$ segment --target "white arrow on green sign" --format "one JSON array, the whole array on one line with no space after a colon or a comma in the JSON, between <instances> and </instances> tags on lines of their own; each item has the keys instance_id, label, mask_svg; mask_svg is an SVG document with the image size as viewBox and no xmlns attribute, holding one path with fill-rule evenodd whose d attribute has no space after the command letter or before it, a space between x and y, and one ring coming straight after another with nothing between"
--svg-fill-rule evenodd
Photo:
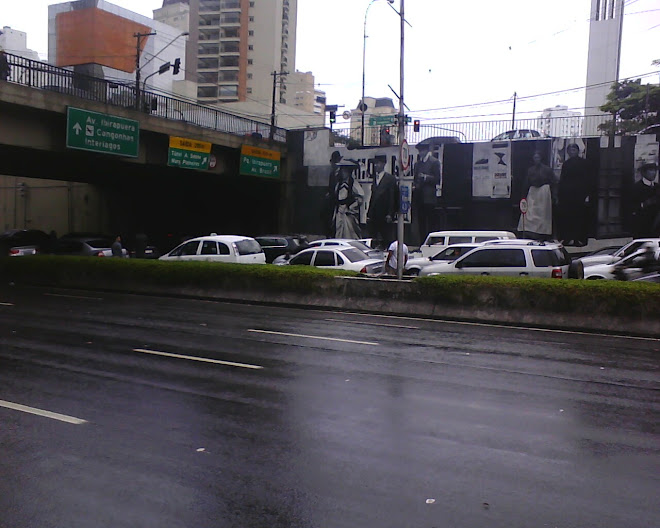
<instances>
[{"instance_id":1,"label":"white arrow on green sign","mask_svg":"<svg viewBox=\"0 0 660 528\"><path fill-rule=\"evenodd\" d=\"M128 119L116 116L71 107L67 107L67 116L66 147L70 148L137 158L139 150L139 121Z\"/></svg>"}]
</instances>

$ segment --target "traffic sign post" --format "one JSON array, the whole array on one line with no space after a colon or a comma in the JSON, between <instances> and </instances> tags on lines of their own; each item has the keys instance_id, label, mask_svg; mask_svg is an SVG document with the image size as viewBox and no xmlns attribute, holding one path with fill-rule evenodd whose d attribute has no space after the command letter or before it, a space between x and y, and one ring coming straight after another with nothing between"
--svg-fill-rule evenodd
<instances>
[{"instance_id":1,"label":"traffic sign post","mask_svg":"<svg viewBox=\"0 0 660 528\"><path fill-rule=\"evenodd\" d=\"M408 141L404 139L401 143L400 150L401 167L404 173L409 169L410 165L410 157L409 146Z\"/></svg>"},{"instance_id":2,"label":"traffic sign post","mask_svg":"<svg viewBox=\"0 0 660 528\"><path fill-rule=\"evenodd\" d=\"M522 198L520 201L519 207L522 215L523 238L525 238L525 220L528 209L528 203L526 199L527 198Z\"/></svg>"},{"instance_id":3,"label":"traffic sign post","mask_svg":"<svg viewBox=\"0 0 660 528\"><path fill-rule=\"evenodd\" d=\"M66 147L69 148L130 157L137 157L139 152L139 121L128 119L117 116L68 107L67 114Z\"/></svg>"}]
</instances>

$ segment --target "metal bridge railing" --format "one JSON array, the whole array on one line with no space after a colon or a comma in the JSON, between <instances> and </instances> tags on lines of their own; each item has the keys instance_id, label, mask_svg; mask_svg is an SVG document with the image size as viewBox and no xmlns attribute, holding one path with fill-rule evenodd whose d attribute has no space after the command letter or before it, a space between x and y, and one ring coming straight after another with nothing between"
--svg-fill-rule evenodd
<instances>
[{"instance_id":1,"label":"metal bridge railing","mask_svg":"<svg viewBox=\"0 0 660 528\"><path fill-rule=\"evenodd\" d=\"M166 119L179 121L218 131L241 136L259 134L263 137L269 137L270 125L262 122L239 116L214 108L197 104L183 99L167 96L154 92L140 90L140 102L136 104L135 86L76 73L70 70L53 66L46 63L7 53L6 55L11 69L8 81L38 89L53 91L114 106L132 109ZM274 141L286 142L286 129L274 128Z\"/></svg>"}]
</instances>

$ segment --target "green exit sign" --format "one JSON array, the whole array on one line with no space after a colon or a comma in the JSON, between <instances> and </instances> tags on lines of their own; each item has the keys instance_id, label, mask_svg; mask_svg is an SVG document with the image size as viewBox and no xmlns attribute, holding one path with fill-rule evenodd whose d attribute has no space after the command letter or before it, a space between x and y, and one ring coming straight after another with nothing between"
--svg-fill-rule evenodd
<instances>
[{"instance_id":1,"label":"green exit sign","mask_svg":"<svg viewBox=\"0 0 660 528\"><path fill-rule=\"evenodd\" d=\"M71 107L67 107L66 147L70 148L137 158L139 150L139 121L128 119L116 116Z\"/></svg>"}]
</instances>

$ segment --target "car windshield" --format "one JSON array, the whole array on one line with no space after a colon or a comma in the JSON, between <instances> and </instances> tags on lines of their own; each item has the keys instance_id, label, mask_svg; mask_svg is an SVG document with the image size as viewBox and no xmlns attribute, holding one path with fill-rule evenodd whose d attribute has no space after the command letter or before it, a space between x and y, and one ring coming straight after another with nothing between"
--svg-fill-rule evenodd
<instances>
[{"instance_id":1,"label":"car windshield","mask_svg":"<svg viewBox=\"0 0 660 528\"><path fill-rule=\"evenodd\" d=\"M431 260L436 261L451 261L461 256L473 248L474 247L462 246L456 247L450 247L440 252L431 258Z\"/></svg>"},{"instance_id":2,"label":"car windshield","mask_svg":"<svg viewBox=\"0 0 660 528\"><path fill-rule=\"evenodd\" d=\"M356 248L350 248L342 250L342 254L351 262L356 262L369 259L368 255Z\"/></svg>"},{"instance_id":3,"label":"car windshield","mask_svg":"<svg viewBox=\"0 0 660 528\"><path fill-rule=\"evenodd\" d=\"M258 254L262 252L262 248L256 240L250 239L242 239L234 243L239 255L245 255Z\"/></svg>"},{"instance_id":4,"label":"car windshield","mask_svg":"<svg viewBox=\"0 0 660 528\"><path fill-rule=\"evenodd\" d=\"M348 242L350 245L366 253L373 250L371 248L362 242L357 240L356 240Z\"/></svg>"},{"instance_id":5,"label":"car windshield","mask_svg":"<svg viewBox=\"0 0 660 528\"><path fill-rule=\"evenodd\" d=\"M110 248L112 245L112 240L108 239L95 239L93 240L89 240L85 241L90 247L97 248Z\"/></svg>"}]
</instances>

